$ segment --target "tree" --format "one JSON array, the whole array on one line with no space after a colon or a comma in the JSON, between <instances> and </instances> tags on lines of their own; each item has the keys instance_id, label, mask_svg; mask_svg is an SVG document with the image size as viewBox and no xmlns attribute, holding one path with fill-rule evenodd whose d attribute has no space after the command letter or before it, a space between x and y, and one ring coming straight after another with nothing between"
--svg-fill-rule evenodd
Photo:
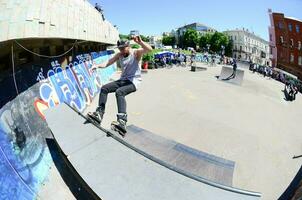
<instances>
[{"instance_id":1,"label":"tree","mask_svg":"<svg viewBox=\"0 0 302 200\"><path fill-rule=\"evenodd\" d=\"M230 39L228 43L225 47L225 55L229 57L232 57L233 43L232 39L231 41Z\"/></svg>"},{"instance_id":2,"label":"tree","mask_svg":"<svg viewBox=\"0 0 302 200\"><path fill-rule=\"evenodd\" d=\"M201 36L199 40L199 47L202 49L207 49L207 44L210 44L210 39L211 41L212 34L206 33L206 34Z\"/></svg>"},{"instance_id":3,"label":"tree","mask_svg":"<svg viewBox=\"0 0 302 200\"><path fill-rule=\"evenodd\" d=\"M129 40L130 39L129 35L119 34L120 39L128 39Z\"/></svg>"},{"instance_id":4,"label":"tree","mask_svg":"<svg viewBox=\"0 0 302 200\"><path fill-rule=\"evenodd\" d=\"M196 49L196 47L198 43L199 39L199 35L197 31L193 29L188 29L184 34L183 40L184 44L184 47L192 47Z\"/></svg>"},{"instance_id":5,"label":"tree","mask_svg":"<svg viewBox=\"0 0 302 200\"><path fill-rule=\"evenodd\" d=\"M210 46L211 51L218 52L220 50L221 46L220 47L221 41L221 33L217 32L215 32L212 36L210 41L211 47Z\"/></svg>"},{"instance_id":6,"label":"tree","mask_svg":"<svg viewBox=\"0 0 302 200\"><path fill-rule=\"evenodd\" d=\"M130 36L131 35L119 34L120 39L125 39L130 40L131 39ZM145 42L149 42L149 36L140 35L141 39Z\"/></svg>"},{"instance_id":7,"label":"tree","mask_svg":"<svg viewBox=\"0 0 302 200\"><path fill-rule=\"evenodd\" d=\"M204 49L204 48L208 47L205 45L209 44L210 46L210 50L213 52L218 53L222 53L223 47L224 49L225 55L229 55L228 56L232 54L232 42L231 42L226 34L218 32L213 33L215 34L206 34L200 37L199 44L200 47Z\"/></svg>"},{"instance_id":8,"label":"tree","mask_svg":"<svg viewBox=\"0 0 302 200\"><path fill-rule=\"evenodd\" d=\"M141 39L145 42L149 42L150 40L148 36L140 35Z\"/></svg>"},{"instance_id":9,"label":"tree","mask_svg":"<svg viewBox=\"0 0 302 200\"><path fill-rule=\"evenodd\" d=\"M170 46L176 45L175 44L176 40L174 36L164 36L162 40L163 45Z\"/></svg>"}]
</instances>

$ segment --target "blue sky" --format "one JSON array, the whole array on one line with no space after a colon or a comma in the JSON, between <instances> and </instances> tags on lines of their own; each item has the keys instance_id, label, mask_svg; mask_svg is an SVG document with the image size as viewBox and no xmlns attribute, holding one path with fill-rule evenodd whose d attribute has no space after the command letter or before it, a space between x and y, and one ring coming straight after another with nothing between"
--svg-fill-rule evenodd
<instances>
[{"instance_id":1,"label":"blue sky","mask_svg":"<svg viewBox=\"0 0 302 200\"><path fill-rule=\"evenodd\" d=\"M214 28L219 31L229 30L242 27L247 28L268 41L268 27L270 23L268 13L268 8L270 8L275 12L281 12L288 16L294 17L302 20L302 0L247 0L249 1L231 0L226 1L210 0L205 1L201 0L186 0L182 1L162 0L145 1L139 0L125 0L121 1L103 0L89 0L93 5L97 3L103 7L106 19L110 21L114 25L118 26L120 33L127 34L132 30L139 30L141 34L148 35L159 35L163 32L171 30L189 23L198 22L205 24Z\"/></svg>"}]
</instances>

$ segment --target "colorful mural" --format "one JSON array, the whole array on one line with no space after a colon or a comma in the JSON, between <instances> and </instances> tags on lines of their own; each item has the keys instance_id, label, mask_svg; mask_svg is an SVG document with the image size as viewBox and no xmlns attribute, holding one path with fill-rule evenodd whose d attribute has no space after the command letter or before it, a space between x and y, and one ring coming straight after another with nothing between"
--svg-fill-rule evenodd
<instances>
[{"instance_id":1,"label":"colorful mural","mask_svg":"<svg viewBox=\"0 0 302 200\"><path fill-rule=\"evenodd\" d=\"M35 199L40 187L48 175L50 167L53 163L45 138L53 137L45 121L43 113L48 108L64 102L67 103L80 111L84 110L98 93L103 84L107 83L116 70L115 64L104 69L99 69L93 72L90 69L93 63L99 63L108 59L112 56L112 52L105 51L103 52L76 56L78 59L67 66L61 66L58 61L52 61L50 66L39 68L39 72L31 67L24 67L23 71L16 75L17 83L21 90L20 94L13 99L11 97L5 98L6 92L0 95L2 99L12 99L8 102L1 102L3 105L0 110L0 199ZM8 79L8 85L0 87L6 90L8 95L13 95L14 87Z\"/></svg>"}]
</instances>

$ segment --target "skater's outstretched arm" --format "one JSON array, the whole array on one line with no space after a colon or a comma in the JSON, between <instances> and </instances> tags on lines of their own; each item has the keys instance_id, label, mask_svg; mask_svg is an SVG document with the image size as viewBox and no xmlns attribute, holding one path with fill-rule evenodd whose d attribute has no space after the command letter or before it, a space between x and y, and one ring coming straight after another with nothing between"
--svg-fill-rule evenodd
<instances>
[{"instance_id":1,"label":"skater's outstretched arm","mask_svg":"<svg viewBox=\"0 0 302 200\"><path fill-rule=\"evenodd\" d=\"M111 65L116 62L119 58L120 56L120 52L116 54L115 53L114 57L113 57L106 61L102 63L98 64L94 64L91 69L92 70L94 70L98 68L105 68Z\"/></svg>"},{"instance_id":2,"label":"skater's outstretched arm","mask_svg":"<svg viewBox=\"0 0 302 200\"><path fill-rule=\"evenodd\" d=\"M136 59L139 60L140 60L143 54L147 53L152 50L152 47L148 44L143 41L142 40L140 36L137 36L133 37L134 42L135 42L141 46L142 48L136 50Z\"/></svg>"}]
</instances>

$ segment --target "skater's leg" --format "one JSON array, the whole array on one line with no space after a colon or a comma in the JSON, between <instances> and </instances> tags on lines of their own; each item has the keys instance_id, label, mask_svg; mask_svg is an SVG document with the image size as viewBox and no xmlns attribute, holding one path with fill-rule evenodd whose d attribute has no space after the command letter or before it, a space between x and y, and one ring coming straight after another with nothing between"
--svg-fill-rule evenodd
<instances>
[{"instance_id":1,"label":"skater's leg","mask_svg":"<svg viewBox=\"0 0 302 200\"><path fill-rule=\"evenodd\" d=\"M120 81L116 81L112 82L102 86L99 97L99 102L97 110L104 112L105 111L105 107L107 100L108 93L110 93L114 92L118 89L120 85Z\"/></svg>"},{"instance_id":2,"label":"skater's leg","mask_svg":"<svg viewBox=\"0 0 302 200\"><path fill-rule=\"evenodd\" d=\"M118 107L118 113L127 113L126 110L126 103L125 96L131 93L136 91L136 88L134 84L130 81L123 81L122 84L122 86L116 90L116 96Z\"/></svg>"},{"instance_id":3,"label":"skater's leg","mask_svg":"<svg viewBox=\"0 0 302 200\"><path fill-rule=\"evenodd\" d=\"M101 124L105 110L105 106L107 99L107 97L108 93L115 92L116 90L119 86L119 81L115 81L107 84L103 86L102 85L101 91L99 97L99 103L98 107L97 107L95 112L91 113L89 111L88 116L89 116L95 120L99 123Z\"/></svg>"},{"instance_id":4,"label":"skater's leg","mask_svg":"<svg viewBox=\"0 0 302 200\"><path fill-rule=\"evenodd\" d=\"M125 96L131 93L136 91L136 88L134 84L130 81L122 81L121 83L121 87L119 87L116 91L116 96L118 107L118 112L117 116L118 128L119 129L122 131L123 135L127 132L126 130L127 116L126 107L126 103Z\"/></svg>"}]
</instances>

